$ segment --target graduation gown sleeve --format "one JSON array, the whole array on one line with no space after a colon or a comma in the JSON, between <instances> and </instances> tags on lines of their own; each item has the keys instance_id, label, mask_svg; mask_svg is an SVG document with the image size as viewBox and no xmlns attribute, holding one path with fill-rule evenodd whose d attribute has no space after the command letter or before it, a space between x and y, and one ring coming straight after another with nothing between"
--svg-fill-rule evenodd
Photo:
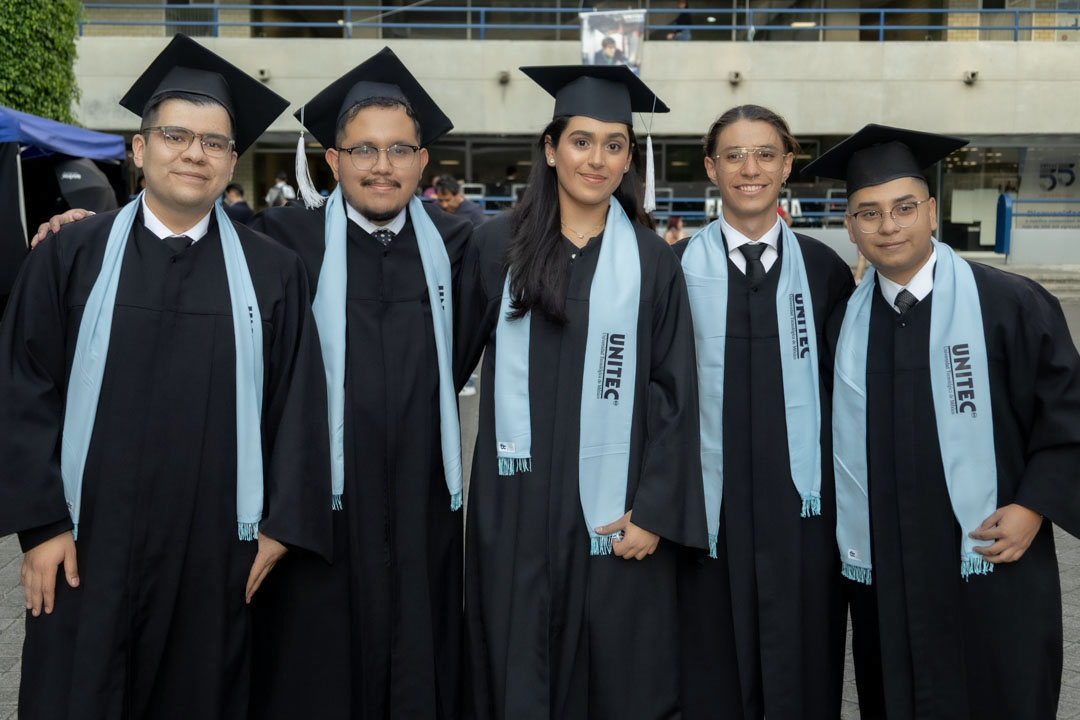
<instances>
[{"instance_id":1,"label":"graduation gown sleeve","mask_svg":"<svg viewBox=\"0 0 1080 720\"><path fill-rule=\"evenodd\" d=\"M1024 471L1014 501L1045 516L1074 536L1080 536L1080 417L1080 360L1058 301L1043 288L1032 283L1024 283L1022 302L1016 303L1015 334L1008 352L1011 406L1023 416L1021 424L1029 427Z\"/></svg>"},{"instance_id":2,"label":"graduation gown sleeve","mask_svg":"<svg viewBox=\"0 0 1080 720\"><path fill-rule=\"evenodd\" d=\"M678 258L665 246L656 250L657 274L656 293L648 301L652 303L650 337L652 348L645 402L640 406L645 413L646 435L640 480L629 506L633 509L632 521L637 525L669 540L688 547L707 548L707 535L703 487L701 479L699 415L694 339L689 302L685 282Z\"/></svg>"},{"instance_id":3,"label":"graduation gown sleeve","mask_svg":"<svg viewBox=\"0 0 1080 720\"><path fill-rule=\"evenodd\" d=\"M303 263L294 253L281 249L268 238L260 237L259 241L272 245L282 257L281 268L282 300L273 310L274 337L267 354L263 409L264 477L265 510L260 528L266 535L282 543L316 552L329 560L331 553L329 435L326 423L328 417L325 378L317 331L310 306L308 284Z\"/></svg>"},{"instance_id":4,"label":"graduation gown sleeve","mask_svg":"<svg viewBox=\"0 0 1080 720\"><path fill-rule=\"evenodd\" d=\"M65 387L65 325L60 288L63 283L57 243L51 238L28 257L14 287L0 326L0 455L3 459L3 469L0 473L0 536L19 531L21 543L26 550L71 528L62 488L59 449Z\"/></svg>"},{"instance_id":5,"label":"graduation gown sleeve","mask_svg":"<svg viewBox=\"0 0 1080 720\"><path fill-rule=\"evenodd\" d=\"M454 377L458 390L462 387L482 356L491 329L487 321L489 299L485 290L479 247L475 237L470 236L465 248L464 257L459 271L455 272L454 336Z\"/></svg>"}]
</instances>

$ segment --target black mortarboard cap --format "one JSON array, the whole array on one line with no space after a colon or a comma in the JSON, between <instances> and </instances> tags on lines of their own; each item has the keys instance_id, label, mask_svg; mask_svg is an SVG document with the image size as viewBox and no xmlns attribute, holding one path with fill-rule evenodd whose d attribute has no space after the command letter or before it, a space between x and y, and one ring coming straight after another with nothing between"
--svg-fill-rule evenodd
<instances>
[{"instance_id":1,"label":"black mortarboard cap","mask_svg":"<svg viewBox=\"0 0 1080 720\"><path fill-rule=\"evenodd\" d=\"M385 97L404 101L413 111L421 127L420 145L424 148L454 128L453 124L390 48L386 47L326 87L294 114L325 148L335 147L337 127L340 117L358 103L376 97Z\"/></svg>"},{"instance_id":2,"label":"black mortarboard cap","mask_svg":"<svg viewBox=\"0 0 1080 720\"><path fill-rule=\"evenodd\" d=\"M860 189L907 177L923 178L923 170L949 155L953 151L968 144L966 139L874 124L869 124L817 158L803 169L801 173L846 181L848 196Z\"/></svg>"},{"instance_id":3,"label":"black mortarboard cap","mask_svg":"<svg viewBox=\"0 0 1080 720\"><path fill-rule=\"evenodd\" d=\"M221 104L228 112L233 121L237 154L243 153L290 104L287 100L270 90L259 81L185 35L178 33L136 81L120 101L120 105L142 117L148 104L156 97L167 92L182 92L206 96Z\"/></svg>"},{"instance_id":4,"label":"black mortarboard cap","mask_svg":"<svg viewBox=\"0 0 1080 720\"><path fill-rule=\"evenodd\" d=\"M620 122L629 125L633 123L632 113L667 113L669 109L641 79L625 66L562 65L558 66L531 66L518 68L555 98L555 107L553 117L573 116L577 115L590 117L603 122Z\"/></svg>"}]
</instances>

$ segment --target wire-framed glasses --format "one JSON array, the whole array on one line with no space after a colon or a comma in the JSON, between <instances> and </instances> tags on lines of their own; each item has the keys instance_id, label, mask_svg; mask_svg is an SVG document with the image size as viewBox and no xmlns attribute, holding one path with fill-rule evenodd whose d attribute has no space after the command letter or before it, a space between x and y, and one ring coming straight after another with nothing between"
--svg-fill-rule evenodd
<instances>
[{"instance_id":1,"label":"wire-framed glasses","mask_svg":"<svg viewBox=\"0 0 1080 720\"><path fill-rule=\"evenodd\" d=\"M197 137L205 154L210 157L223 157L229 153L235 145L235 141L224 135L212 133L200 134L179 126L154 126L140 129L140 134L145 135L150 132L156 132L160 133L167 148L176 152L186 151L192 144Z\"/></svg>"},{"instance_id":2,"label":"wire-framed glasses","mask_svg":"<svg viewBox=\"0 0 1080 720\"><path fill-rule=\"evenodd\" d=\"M857 228L865 234L877 233L882 227L886 213L898 227L903 228L909 227L917 222L919 215L919 205L930 201L929 199L920 201L906 201L899 203L886 212L876 209L867 209L848 214L855 219Z\"/></svg>"},{"instance_id":3,"label":"wire-framed glasses","mask_svg":"<svg viewBox=\"0 0 1080 720\"><path fill-rule=\"evenodd\" d=\"M377 165L380 152L385 152L389 163L397 169L407 169L413 165L417 154L421 148L415 145L395 144L385 148L380 148L368 145L360 145L348 148L337 148L339 152L347 153L350 157L353 167L359 171L369 170Z\"/></svg>"},{"instance_id":4,"label":"wire-framed glasses","mask_svg":"<svg viewBox=\"0 0 1080 720\"><path fill-rule=\"evenodd\" d=\"M786 154L771 146L759 146L757 147L729 147L713 157L723 171L728 173L737 171L744 167L750 155L754 156L757 166L766 171L777 171L782 165Z\"/></svg>"}]
</instances>

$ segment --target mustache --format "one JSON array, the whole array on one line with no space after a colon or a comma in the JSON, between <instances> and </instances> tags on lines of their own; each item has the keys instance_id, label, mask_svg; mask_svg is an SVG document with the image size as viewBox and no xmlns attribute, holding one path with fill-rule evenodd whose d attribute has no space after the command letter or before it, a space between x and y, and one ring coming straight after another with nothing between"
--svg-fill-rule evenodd
<instances>
[{"instance_id":1,"label":"mustache","mask_svg":"<svg viewBox=\"0 0 1080 720\"><path fill-rule=\"evenodd\" d=\"M366 187L375 184L386 185L390 185L397 188L401 188L401 183L390 178L366 178L362 181L361 185Z\"/></svg>"}]
</instances>

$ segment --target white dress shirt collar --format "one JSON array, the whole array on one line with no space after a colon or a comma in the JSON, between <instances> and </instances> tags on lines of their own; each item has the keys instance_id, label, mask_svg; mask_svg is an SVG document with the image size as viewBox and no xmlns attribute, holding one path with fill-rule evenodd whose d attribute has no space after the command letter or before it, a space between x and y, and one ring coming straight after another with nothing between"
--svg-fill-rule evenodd
<instances>
[{"instance_id":1,"label":"white dress shirt collar","mask_svg":"<svg viewBox=\"0 0 1080 720\"><path fill-rule=\"evenodd\" d=\"M934 267L936 263L936 250L932 250L930 257L906 285L900 285L878 273L879 286L883 297L894 310L899 313L895 306L895 300L900 291L904 289L908 290L918 301L922 301L932 291L934 278Z\"/></svg>"},{"instance_id":2,"label":"white dress shirt collar","mask_svg":"<svg viewBox=\"0 0 1080 720\"><path fill-rule=\"evenodd\" d=\"M404 227L406 222L408 205L402 209L396 217L388 223L384 225L377 225L369 220L347 202L345 202L347 218L360 226L363 230L369 234L373 234L376 230L383 229L391 231L395 236L399 234Z\"/></svg>"},{"instance_id":3,"label":"white dress shirt collar","mask_svg":"<svg viewBox=\"0 0 1080 720\"><path fill-rule=\"evenodd\" d=\"M776 223L757 241L753 241L730 225L721 213L719 220L723 234L727 243L729 257L736 266L745 274L746 270L746 262L745 257L739 249L742 245L757 242L764 242L767 246L761 257L761 261L767 273L778 258L778 247L782 221L777 213Z\"/></svg>"},{"instance_id":4,"label":"white dress shirt collar","mask_svg":"<svg viewBox=\"0 0 1080 720\"><path fill-rule=\"evenodd\" d=\"M150 209L147 204L145 194L142 199L143 222L146 228L160 239L177 236L186 236L190 238L193 244L203 238L208 232L212 207L198 223L184 232L176 233L169 229Z\"/></svg>"}]
</instances>

